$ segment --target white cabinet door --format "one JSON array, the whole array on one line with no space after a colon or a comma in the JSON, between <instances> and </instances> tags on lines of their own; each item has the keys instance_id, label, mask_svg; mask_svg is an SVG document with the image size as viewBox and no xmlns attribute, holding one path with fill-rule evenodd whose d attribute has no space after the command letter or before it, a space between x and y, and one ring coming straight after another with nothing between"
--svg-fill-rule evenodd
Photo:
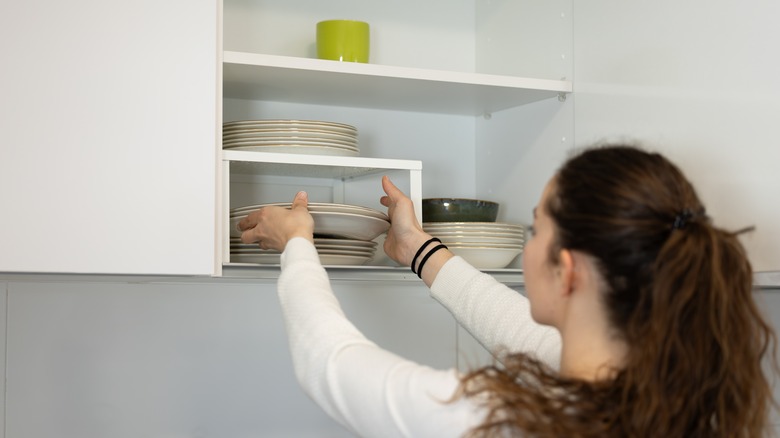
<instances>
[{"instance_id":1,"label":"white cabinet door","mask_svg":"<svg viewBox=\"0 0 780 438\"><path fill-rule=\"evenodd\" d=\"M1 2L0 7L0 170L0 272L45 272L147 274L211 274L214 270L214 216L216 179L217 13L217 4L212 0L156 0L67 2L48 0L32 2Z\"/></svg>"}]
</instances>

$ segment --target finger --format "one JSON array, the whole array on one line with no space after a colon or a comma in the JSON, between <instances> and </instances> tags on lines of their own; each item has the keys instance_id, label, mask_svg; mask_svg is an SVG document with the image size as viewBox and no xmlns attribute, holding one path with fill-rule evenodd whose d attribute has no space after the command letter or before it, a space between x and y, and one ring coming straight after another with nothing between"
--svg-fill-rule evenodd
<instances>
[{"instance_id":1,"label":"finger","mask_svg":"<svg viewBox=\"0 0 780 438\"><path fill-rule=\"evenodd\" d=\"M291 208L292 209L302 208L307 209L308 205L308 194L304 191L299 191L295 196Z\"/></svg>"},{"instance_id":2,"label":"finger","mask_svg":"<svg viewBox=\"0 0 780 438\"><path fill-rule=\"evenodd\" d=\"M388 176L384 175L382 179L382 185L383 189L390 199L392 201L396 201L400 197L406 196L390 181Z\"/></svg>"},{"instance_id":3,"label":"finger","mask_svg":"<svg viewBox=\"0 0 780 438\"><path fill-rule=\"evenodd\" d=\"M407 196L391 182L388 176L383 176L382 183L383 189L387 195L386 198L388 199L380 199L380 202L391 209L399 202L407 198Z\"/></svg>"},{"instance_id":4,"label":"finger","mask_svg":"<svg viewBox=\"0 0 780 438\"><path fill-rule=\"evenodd\" d=\"M243 231L241 235L241 241L246 244L253 243L258 241L258 239L254 234L250 228L249 230Z\"/></svg>"},{"instance_id":5,"label":"finger","mask_svg":"<svg viewBox=\"0 0 780 438\"><path fill-rule=\"evenodd\" d=\"M252 216L248 214L247 216L246 216L238 222L237 227L238 231L242 231L242 232L255 227L256 223L256 222L252 217Z\"/></svg>"}]
</instances>

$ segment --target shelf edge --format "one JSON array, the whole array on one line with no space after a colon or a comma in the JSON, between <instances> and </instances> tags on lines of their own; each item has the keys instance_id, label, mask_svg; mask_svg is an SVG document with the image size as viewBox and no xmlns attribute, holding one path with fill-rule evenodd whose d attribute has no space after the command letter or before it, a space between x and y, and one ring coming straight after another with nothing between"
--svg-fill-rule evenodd
<instances>
[{"instance_id":1,"label":"shelf edge","mask_svg":"<svg viewBox=\"0 0 780 438\"><path fill-rule=\"evenodd\" d=\"M459 83L463 84L557 92L570 94L573 90L572 81L541 79L479 73L473 73L372 64L352 63L315 59L230 51L225 51L223 55L223 64L231 64L324 72L368 76L372 76L421 81L430 81L446 83Z\"/></svg>"},{"instance_id":2,"label":"shelf edge","mask_svg":"<svg viewBox=\"0 0 780 438\"><path fill-rule=\"evenodd\" d=\"M222 161L236 161L266 163L344 167L355 167L400 170L422 170L422 160L406 160L379 158L342 156L312 155L277 153L249 151L238 151L222 150Z\"/></svg>"}]
</instances>

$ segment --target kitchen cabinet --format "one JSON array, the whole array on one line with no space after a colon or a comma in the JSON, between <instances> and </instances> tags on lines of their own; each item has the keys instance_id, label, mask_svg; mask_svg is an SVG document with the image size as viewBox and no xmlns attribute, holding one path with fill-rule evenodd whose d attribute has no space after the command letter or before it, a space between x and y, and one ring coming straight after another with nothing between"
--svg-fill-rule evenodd
<instances>
[{"instance_id":1,"label":"kitchen cabinet","mask_svg":"<svg viewBox=\"0 0 780 438\"><path fill-rule=\"evenodd\" d=\"M214 272L216 170L218 50L217 44L218 8L212 0L158 2L145 0L130 2L3 2L0 6L0 52L4 58L0 76L0 201L0 272L121 274L210 275Z\"/></svg>"},{"instance_id":2,"label":"kitchen cabinet","mask_svg":"<svg viewBox=\"0 0 780 438\"><path fill-rule=\"evenodd\" d=\"M563 100L571 89L569 60L562 54L571 48L541 50L529 35L546 44L566 42L570 26L567 2L531 6L543 10L539 22L551 26L541 31L500 23L516 4L477 1L406 3L401 8L344 1L323 6L315 2L229 1L222 3L168 4L160 10L147 1L111 10L109 5L62 10L55 4L45 10L22 4L3 5L3 50L13 62L3 72L2 126L4 158L0 170L4 207L0 272L175 275L221 275L224 241L222 161L218 131L221 121L242 118L315 118L353 121L361 127L364 158L417 161L423 163L428 176L416 177L421 186L408 188L413 195L503 198L502 190L481 187L476 178L480 168L491 174L492 163L480 156L482 129L477 126L497 113L538 102ZM373 23L372 64L364 65L335 63L311 59L313 28L320 18L352 12ZM516 48L539 59L521 66L498 50L508 40L517 41ZM513 212L508 195L500 220L528 222L530 215ZM530 67L547 58L557 60L545 71ZM538 180L527 192L539 192ZM452 10L446 17L439 13L442 7Z\"/></svg>"},{"instance_id":3,"label":"kitchen cabinet","mask_svg":"<svg viewBox=\"0 0 780 438\"><path fill-rule=\"evenodd\" d=\"M626 38L606 38L589 24L604 18L592 11L608 10L615 23L630 23L633 10L605 5L579 10L579 27L575 26L573 2L469 0L381 5L342 0L325 5L312 1L226 0L168 5L159 11L149 2L122 5L119 15L105 5L76 9L53 5L45 10L22 4L2 5L2 51L10 61L2 73L0 192L3 202L1 272L181 275L221 275L224 258L225 194L231 179L222 175L225 158L221 153L218 129L222 121L252 118L309 118L351 122L360 128L361 158L421 162L419 197L459 196L488 198L503 204L498 220L527 223L541 187L574 144L575 118L580 145L629 130L658 143L660 148L689 168L715 213L734 229L746 225L738 211L755 212L757 233L744 239L758 272L773 271L778 267L776 205L762 201L778 184L770 165L778 150L767 147L772 116L777 113L774 85L750 80L750 71L778 71L777 62L763 56L771 37L751 43L749 34L742 35L744 52L734 53L725 34L719 47L739 62L715 62L723 75L706 75L714 55L701 38L684 37L682 18L670 21L661 47L653 47L652 23L661 21L652 10L641 40L649 54L676 46L698 55L695 69L675 64L687 74L670 75L670 63L646 61L647 69L603 69L633 49ZM370 65L314 60L314 27L317 20L346 15L372 23L372 52ZM733 12L723 4L705 14L717 22L718 14L760 21L762 8ZM707 171L707 163L725 166L727 161L741 177L725 182ZM580 99L575 111L573 88L575 32L582 48L578 60ZM685 134L693 123L698 133L716 126L722 133L690 142ZM377 171L363 194L374 206L380 194ZM681 114L659 119L666 107L686 108L699 116L687 119ZM750 153L730 152L724 142L738 142L741 134ZM730 120L748 129L728 132ZM649 112L614 111L618 108L647 108ZM685 8L680 17L694 17L693 9ZM680 139L685 148L663 144ZM589 47L612 47L597 54ZM193 9L185 18L179 11L184 7ZM668 139L656 127L667 126ZM725 83L718 76L736 79Z\"/></svg>"},{"instance_id":4,"label":"kitchen cabinet","mask_svg":"<svg viewBox=\"0 0 780 438\"><path fill-rule=\"evenodd\" d=\"M572 90L571 75L569 2L496 2L486 1L426 2L425 6L411 1L395 5L366 5L352 1L329 2L326 6L313 1L223 1L223 122L252 119L311 119L352 124L360 130L361 158L327 158L334 168L353 168L356 160L363 159L377 170L383 170L382 159L415 163L408 176L400 174L421 218L421 197L478 197L501 202L499 221L529 224L531 211L549 173L538 170L537 155L557 157L568 147L573 128L567 96ZM371 23L372 54L370 64L346 63L314 59L314 31L317 21L345 15ZM242 206L229 193L236 184L245 186L252 173L239 174L223 166L221 257L226 275L276 276L277 270L235 270L229 260L227 233L228 209ZM354 191L356 203L380 209L379 171ZM531 151L525 139L505 134L519 128L522 136L537 137L539 119L557 140L545 152ZM337 275L349 278L410 278L405 267L395 276L391 268L340 270ZM244 198L242 203L289 202L296 190L282 187L275 191L276 200ZM519 258L504 272L495 272L509 282L520 283ZM258 184L266 186L274 182L256 165ZM512 52L529 56L522 65L502 50L513 46ZM259 163L274 155L249 153L241 156ZM523 163L530 173L513 177L511 167ZM234 151L225 150L222 157L227 167L236 161ZM338 175L336 184L342 188L352 177ZM318 202L333 202L334 196L326 191ZM310 176L306 167L299 167L298 177ZM286 180L281 186L295 187L295 178ZM270 163L286 164L293 156ZM534 28L516 26L534 21ZM506 22L506 15L523 18ZM451 14L440 14L445 6ZM301 178L298 187L308 184Z\"/></svg>"}]
</instances>

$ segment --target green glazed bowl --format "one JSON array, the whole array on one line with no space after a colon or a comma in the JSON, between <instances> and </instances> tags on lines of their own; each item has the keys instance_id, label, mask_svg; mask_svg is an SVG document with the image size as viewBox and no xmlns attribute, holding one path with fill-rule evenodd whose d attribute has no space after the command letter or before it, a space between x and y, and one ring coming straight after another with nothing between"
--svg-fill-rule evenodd
<instances>
[{"instance_id":1,"label":"green glazed bowl","mask_svg":"<svg viewBox=\"0 0 780 438\"><path fill-rule=\"evenodd\" d=\"M366 22L351 20L328 20L317 23L316 31L317 57L321 59L350 62L367 63L369 58L369 26Z\"/></svg>"},{"instance_id":2,"label":"green glazed bowl","mask_svg":"<svg viewBox=\"0 0 780 438\"><path fill-rule=\"evenodd\" d=\"M458 198L428 198L422 200L422 204L423 222L495 222L497 218L499 204L495 202L483 200Z\"/></svg>"}]
</instances>

